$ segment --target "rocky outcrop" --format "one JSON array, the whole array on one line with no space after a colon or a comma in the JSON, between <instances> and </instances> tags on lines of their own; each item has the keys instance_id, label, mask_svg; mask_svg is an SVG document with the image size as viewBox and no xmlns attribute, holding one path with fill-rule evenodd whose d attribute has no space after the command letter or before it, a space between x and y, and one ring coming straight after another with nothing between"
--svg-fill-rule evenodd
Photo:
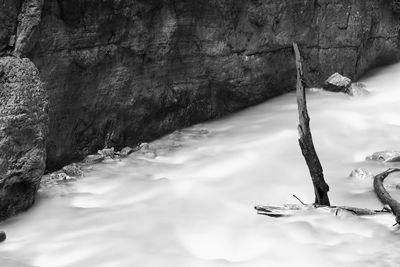
<instances>
[{"instance_id":1,"label":"rocky outcrop","mask_svg":"<svg viewBox=\"0 0 400 267\"><path fill-rule=\"evenodd\" d=\"M16 213L24 210L28 208L33 204L40 181L45 169L46 151L46 146L45 142L48 130L47 100L46 93L39 78L39 74L37 69L29 59L21 59L13 57L4 57L0 59L0 104L0 221Z\"/></svg>"},{"instance_id":2,"label":"rocky outcrop","mask_svg":"<svg viewBox=\"0 0 400 267\"><path fill-rule=\"evenodd\" d=\"M126 145L133 146L138 143L148 141L175 129L232 112L294 89L295 79L292 44L298 42L304 61L306 82L311 86L319 85L333 73L338 72L354 80L374 66L398 61L399 20L389 0L284 0L199 0L44 0L40 24L36 23L41 0L12 1L4 0L7 12L0 9L0 23L7 26L0 28L0 55L9 49L30 58L38 67L50 100L50 133L48 145L48 169L54 169L106 147L114 147L119 150ZM30 15L18 18L15 14L27 7ZM29 37L20 39L17 32Z\"/></svg>"},{"instance_id":3,"label":"rocky outcrop","mask_svg":"<svg viewBox=\"0 0 400 267\"><path fill-rule=\"evenodd\" d=\"M365 0L340 1L336 0L301 1L251 0L207 0L203 1L173 0L156 1L152 0L103 0L46 0L38 33L39 37L35 47L28 55L37 65L50 96L50 139L48 145L48 168L55 168L107 146L120 149L124 146L150 140L177 128L208 119L217 117L262 101L293 89L295 74L291 43L298 42L305 61L307 82L311 85L321 84L331 73L338 72L354 80L373 66L395 61L399 58L398 39L398 20L387 1Z\"/></svg>"},{"instance_id":4,"label":"rocky outcrop","mask_svg":"<svg viewBox=\"0 0 400 267\"><path fill-rule=\"evenodd\" d=\"M14 46L15 41L15 37L17 25L17 19L21 5L21 1L17 0L5 0L0 3L0 56L3 56L8 51L10 46Z\"/></svg>"}]
</instances>

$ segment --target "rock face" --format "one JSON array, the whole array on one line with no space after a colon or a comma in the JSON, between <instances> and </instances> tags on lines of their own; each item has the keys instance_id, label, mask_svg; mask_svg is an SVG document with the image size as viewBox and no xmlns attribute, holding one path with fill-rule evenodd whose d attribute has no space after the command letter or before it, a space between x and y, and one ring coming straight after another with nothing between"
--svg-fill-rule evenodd
<instances>
[{"instance_id":1,"label":"rock face","mask_svg":"<svg viewBox=\"0 0 400 267\"><path fill-rule=\"evenodd\" d=\"M310 86L320 85L331 73L338 72L354 80L371 67L396 61L399 57L399 21L388 0L353 0L349 1L331 0L201 0L44 0L40 24L37 20L42 0L4 0L0 15L0 34L0 55L9 50L30 58L38 67L50 100L50 134L47 148L49 169L59 168L73 160L81 158L107 146L118 149L151 140L175 129L232 112L294 89L295 77L292 43L298 42L304 61L306 81ZM28 7L26 19L17 15L21 8ZM21 39L18 33L24 32L28 39Z\"/></svg>"},{"instance_id":2,"label":"rock face","mask_svg":"<svg viewBox=\"0 0 400 267\"><path fill-rule=\"evenodd\" d=\"M39 25L41 18L41 14L44 0L24 0L18 18L18 25L16 34L15 39L15 43L10 43L10 46L14 46L13 54L17 56L28 53L32 48L35 43L35 38L36 30Z\"/></svg>"},{"instance_id":3,"label":"rock face","mask_svg":"<svg viewBox=\"0 0 400 267\"><path fill-rule=\"evenodd\" d=\"M13 57L4 57L0 59L0 104L0 220L10 216L18 212L28 208L33 204L38 186L45 169L46 151L46 146L45 142L48 130L47 97L47 93L43 87L39 77L39 72L32 62L28 59L21 59Z\"/></svg>"}]
</instances>

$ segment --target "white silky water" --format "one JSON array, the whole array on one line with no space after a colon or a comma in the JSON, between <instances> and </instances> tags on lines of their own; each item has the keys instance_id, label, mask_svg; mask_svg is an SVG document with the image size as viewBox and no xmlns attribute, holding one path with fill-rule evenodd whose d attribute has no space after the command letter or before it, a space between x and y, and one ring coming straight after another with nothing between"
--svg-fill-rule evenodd
<instances>
[{"instance_id":1,"label":"white silky water","mask_svg":"<svg viewBox=\"0 0 400 267\"><path fill-rule=\"evenodd\" d=\"M290 93L220 120L200 124L164 137L150 145L156 154L133 154L124 160L96 165L77 182L53 188L52 192L41 191L38 196L36 205L27 212L3 222L0 226L7 234L7 240L0 244L0 267L25 266L50 267L74 266L81 267L242 267L290 266L323 267L336 266L400 266L400 235L393 226L394 218L391 214L366 217L358 217L348 214L334 214L327 211L308 211L292 217L275 219L255 214L254 205L279 205L298 202L292 197L293 193L307 203L313 203L313 190L308 171L297 141L297 127L298 119L295 93ZM394 166L365 161L365 157L377 151L400 149L400 64L375 71L363 80L371 94L363 97L351 97L344 94L320 91L307 93L314 142L323 167L326 180L329 184L331 204L379 209L382 208L373 191L371 179L352 179L348 177L354 168L364 168L375 174ZM394 174L387 179L389 184L400 184L400 176ZM393 196L400 196L394 187L389 187Z\"/></svg>"}]
</instances>

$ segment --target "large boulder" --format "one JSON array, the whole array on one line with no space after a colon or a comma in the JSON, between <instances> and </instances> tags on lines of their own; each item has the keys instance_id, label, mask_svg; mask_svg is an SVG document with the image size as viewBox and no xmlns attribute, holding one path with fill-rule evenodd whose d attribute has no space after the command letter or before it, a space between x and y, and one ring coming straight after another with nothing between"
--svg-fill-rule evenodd
<instances>
[{"instance_id":1,"label":"large boulder","mask_svg":"<svg viewBox=\"0 0 400 267\"><path fill-rule=\"evenodd\" d=\"M45 168L46 152L46 139L48 131L48 124L47 95L40 80L38 71L34 64L28 59L21 59L14 57L4 57L0 59L0 220L4 219L28 208L34 203L35 195Z\"/></svg>"}]
</instances>

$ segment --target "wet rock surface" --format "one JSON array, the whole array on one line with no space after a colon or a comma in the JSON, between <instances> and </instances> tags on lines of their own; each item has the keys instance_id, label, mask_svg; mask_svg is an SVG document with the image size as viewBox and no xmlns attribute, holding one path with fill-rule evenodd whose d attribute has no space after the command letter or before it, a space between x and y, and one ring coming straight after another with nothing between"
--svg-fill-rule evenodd
<instances>
[{"instance_id":1,"label":"wet rock surface","mask_svg":"<svg viewBox=\"0 0 400 267\"><path fill-rule=\"evenodd\" d=\"M105 160L106 157L104 155L96 154L94 155L88 155L83 161L84 163L89 164L94 164L99 163Z\"/></svg>"},{"instance_id":2,"label":"wet rock surface","mask_svg":"<svg viewBox=\"0 0 400 267\"><path fill-rule=\"evenodd\" d=\"M6 233L4 231L0 231L0 242L4 242L6 239Z\"/></svg>"},{"instance_id":3,"label":"wet rock surface","mask_svg":"<svg viewBox=\"0 0 400 267\"><path fill-rule=\"evenodd\" d=\"M362 96L366 96L370 94L370 93L367 89L365 84L359 82L355 83L352 83L347 92L345 92L351 96L359 97Z\"/></svg>"},{"instance_id":4,"label":"wet rock surface","mask_svg":"<svg viewBox=\"0 0 400 267\"><path fill-rule=\"evenodd\" d=\"M326 90L334 92L342 92L347 93L350 87L352 82L351 79L348 78L338 73L333 73L325 82L323 88Z\"/></svg>"},{"instance_id":5,"label":"wet rock surface","mask_svg":"<svg viewBox=\"0 0 400 267\"><path fill-rule=\"evenodd\" d=\"M374 176L370 171L363 169L356 169L352 171L349 176L350 179L359 180L369 180L374 178Z\"/></svg>"},{"instance_id":6,"label":"wet rock surface","mask_svg":"<svg viewBox=\"0 0 400 267\"><path fill-rule=\"evenodd\" d=\"M66 175L74 177L81 177L83 176L83 172L81 167L78 165L74 163L63 167L62 170Z\"/></svg>"},{"instance_id":7,"label":"wet rock surface","mask_svg":"<svg viewBox=\"0 0 400 267\"><path fill-rule=\"evenodd\" d=\"M376 152L371 155L366 157L367 160L382 162L400 162L400 151L390 150L392 151L384 151Z\"/></svg>"},{"instance_id":8,"label":"wet rock surface","mask_svg":"<svg viewBox=\"0 0 400 267\"><path fill-rule=\"evenodd\" d=\"M37 69L29 59L21 59L13 57L2 57L0 61L0 162L0 220L25 210L33 204L35 199L35 195L45 168L46 154L46 139L48 131L48 105L47 94L43 87L39 78L39 74Z\"/></svg>"},{"instance_id":9,"label":"wet rock surface","mask_svg":"<svg viewBox=\"0 0 400 267\"><path fill-rule=\"evenodd\" d=\"M135 152L135 149L130 147L125 147L119 152L119 156L122 157L126 157L132 153Z\"/></svg>"},{"instance_id":10,"label":"wet rock surface","mask_svg":"<svg viewBox=\"0 0 400 267\"><path fill-rule=\"evenodd\" d=\"M126 160L137 161L147 160L150 161L168 154L182 148L187 141L196 142L208 137L211 133L206 129L189 128L187 129L174 131L174 132L150 143L142 143L133 148L127 147L123 148L121 151L117 151L113 148L107 148L99 150L97 154L89 155L81 162L73 163L64 167L60 170L47 174L42 177L39 192L44 197L50 197L71 194L74 190L73 185L77 180L85 178L86 174L91 172L96 164L114 164L120 161Z\"/></svg>"}]
</instances>

